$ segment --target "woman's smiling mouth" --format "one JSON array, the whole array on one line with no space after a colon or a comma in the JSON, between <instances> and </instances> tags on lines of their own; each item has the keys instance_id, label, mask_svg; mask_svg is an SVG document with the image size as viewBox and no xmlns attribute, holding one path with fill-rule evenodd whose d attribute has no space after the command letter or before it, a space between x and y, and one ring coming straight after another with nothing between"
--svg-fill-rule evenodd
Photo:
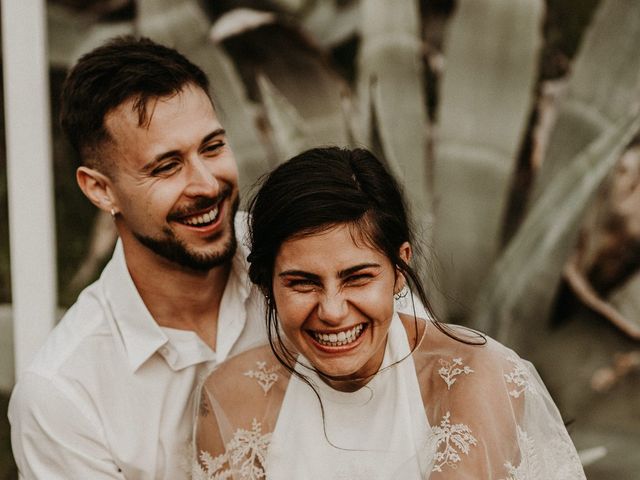
<instances>
[{"instance_id":1,"label":"woman's smiling mouth","mask_svg":"<svg viewBox=\"0 0 640 480\"><path fill-rule=\"evenodd\" d=\"M312 330L306 330L316 343L325 348L348 347L352 346L362 335L366 328L367 324L362 323L350 328L340 331L336 331L329 333Z\"/></svg>"}]
</instances>

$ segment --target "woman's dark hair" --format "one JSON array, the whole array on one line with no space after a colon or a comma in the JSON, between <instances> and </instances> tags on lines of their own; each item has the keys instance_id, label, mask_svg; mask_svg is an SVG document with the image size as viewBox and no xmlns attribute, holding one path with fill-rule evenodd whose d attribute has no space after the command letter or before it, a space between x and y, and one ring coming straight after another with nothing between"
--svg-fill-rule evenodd
<instances>
[{"instance_id":1,"label":"woman's dark hair","mask_svg":"<svg viewBox=\"0 0 640 480\"><path fill-rule=\"evenodd\" d=\"M424 304L428 307L428 301L417 274L398 254L403 242L415 243L405 202L399 185L382 164L369 151L362 149L343 149L336 147L308 149L274 169L265 179L249 206L251 245L249 275L252 282L260 287L267 298L271 298L273 293L272 279L275 260L281 245L290 238L321 232L335 225L344 224L352 225L375 248L384 254L408 279Z\"/></svg>"},{"instance_id":2,"label":"woman's dark hair","mask_svg":"<svg viewBox=\"0 0 640 480\"><path fill-rule=\"evenodd\" d=\"M291 366L295 358L285 347L278 328L276 306L273 300L273 271L276 257L282 244L288 239L321 232L339 224L351 225L371 246L382 252L404 276L412 292L418 296L437 328L455 339L470 343L453 335L445 326L436 321L418 273L398 255L404 242L417 246L406 203L399 184L380 161L370 152L364 149L346 149L335 147L309 149L280 165L264 178L261 187L249 204L249 226L251 246L249 276L252 282L260 287L267 300L267 327L272 348L283 364Z\"/></svg>"},{"instance_id":3,"label":"woman's dark hair","mask_svg":"<svg viewBox=\"0 0 640 480\"><path fill-rule=\"evenodd\" d=\"M408 210L400 185L377 158L369 151L361 148L349 149L334 147L309 149L280 165L264 178L258 191L249 203L250 256L249 277L264 293L267 305L266 320L270 346L279 361L288 370L311 386L318 398L324 419L324 409L319 394L307 377L295 370L296 354L289 349L281 337L277 322L277 313L273 292L273 274L276 257L282 244L289 239L323 232L337 225L350 225L354 233L387 257L395 268L403 274L413 294L417 295L429 314L431 322L446 335L465 343L478 343L458 336L436 320L418 273L400 257L400 247L407 241L415 249L417 245ZM411 351L416 350L419 340L417 330L418 321L414 312L416 339Z\"/></svg>"}]
</instances>

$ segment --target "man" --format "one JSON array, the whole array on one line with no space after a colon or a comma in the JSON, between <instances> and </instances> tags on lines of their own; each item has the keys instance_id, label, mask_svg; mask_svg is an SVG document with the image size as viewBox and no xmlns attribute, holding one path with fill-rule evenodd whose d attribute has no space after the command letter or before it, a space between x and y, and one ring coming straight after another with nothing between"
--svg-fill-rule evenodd
<instances>
[{"instance_id":1,"label":"man","mask_svg":"<svg viewBox=\"0 0 640 480\"><path fill-rule=\"evenodd\" d=\"M231 354L242 350L263 337L263 301L250 285L246 273L246 251L235 232L243 226L243 216L236 216L238 205L238 168L208 92L208 81L204 73L176 51L143 39L125 37L113 40L82 57L67 78L63 91L61 122L73 146L79 151L82 163L76 174L79 186L93 204L112 215L120 238L111 259L98 281L85 290L51 334L41 351L15 387L9 409L14 453L22 477L45 479L177 479L189 476L189 446L193 422L193 390L204 372Z\"/></svg>"}]
</instances>

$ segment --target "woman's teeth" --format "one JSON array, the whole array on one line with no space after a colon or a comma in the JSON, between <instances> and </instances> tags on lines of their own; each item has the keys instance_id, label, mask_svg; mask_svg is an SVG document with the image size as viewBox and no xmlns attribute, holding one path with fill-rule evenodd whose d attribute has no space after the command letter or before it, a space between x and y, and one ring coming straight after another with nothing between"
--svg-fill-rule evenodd
<instances>
[{"instance_id":1,"label":"woman's teeth","mask_svg":"<svg viewBox=\"0 0 640 480\"><path fill-rule=\"evenodd\" d=\"M208 224L216 220L219 212L219 210L217 206L205 213L200 215L187 218L182 222L186 224L194 226L199 226Z\"/></svg>"},{"instance_id":2,"label":"woman's teeth","mask_svg":"<svg viewBox=\"0 0 640 480\"><path fill-rule=\"evenodd\" d=\"M355 341L361 334L364 329L364 324L360 324L347 331L342 331L338 333L325 334L311 331L313 338L322 345L331 347L335 347L349 344Z\"/></svg>"}]
</instances>

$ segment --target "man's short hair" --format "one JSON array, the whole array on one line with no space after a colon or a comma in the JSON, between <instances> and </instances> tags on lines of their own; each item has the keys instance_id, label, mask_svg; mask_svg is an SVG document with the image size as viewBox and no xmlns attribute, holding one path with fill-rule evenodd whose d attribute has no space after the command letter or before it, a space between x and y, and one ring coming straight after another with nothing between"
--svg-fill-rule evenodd
<instances>
[{"instance_id":1,"label":"man's short hair","mask_svg":"<svg viewBox=\"0 0 640 480\"><path fill-rule=\"evenodd\" d=\"M112 140L105 126L105 116L124 102L132 98L140 127L148 123L147 104L150 99L178 94L186 84L192 84L200 88L209 96L209 83L205 73L176 50L158 44L147 38L137 38L133 36L121 36L113 39L81 57L66 78L62 92L60 122L70 142L79 154L82 164L108 173L111 166L107 164L105 148Z\"/></svg>"}]
</instances>

